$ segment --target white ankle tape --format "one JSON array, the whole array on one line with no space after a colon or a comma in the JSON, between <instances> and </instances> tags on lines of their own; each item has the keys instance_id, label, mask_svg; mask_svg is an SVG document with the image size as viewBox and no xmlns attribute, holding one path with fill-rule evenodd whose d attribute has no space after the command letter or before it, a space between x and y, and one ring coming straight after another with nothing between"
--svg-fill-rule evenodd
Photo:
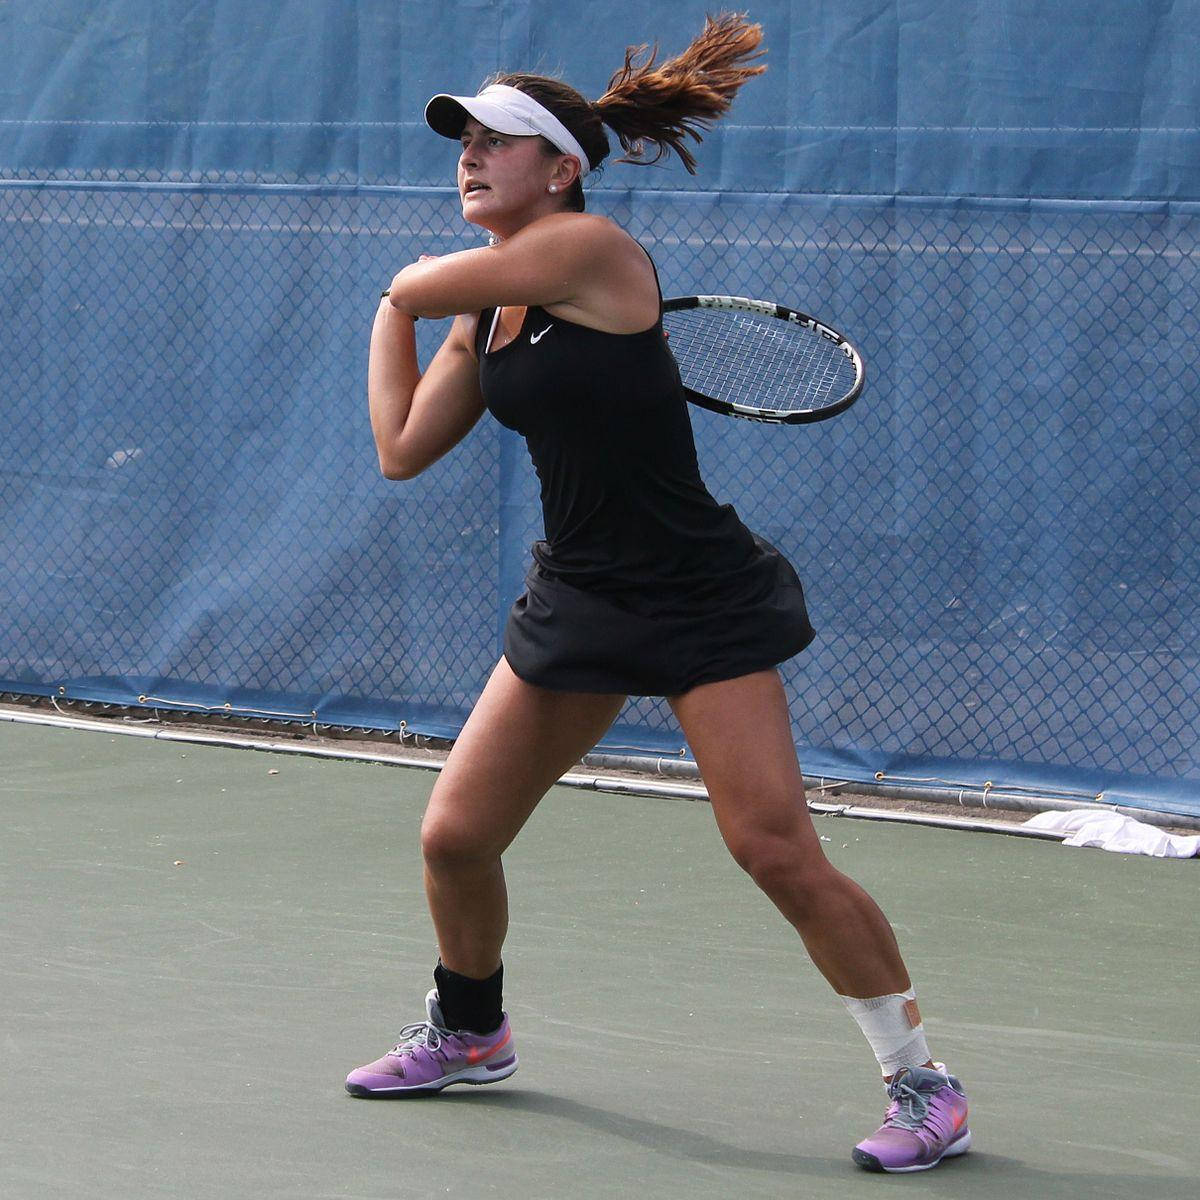
<instances>
[{"instance_id":1,"label":"white ankle tape","mask_svg":"<svg viewBox=\"0 0 1200 1200\"><path fill-rule=\"evenodd\" d=\"M906 992L864 999L842 996L843 1002L864 1033L879 1063L884 1076L890 1076L903 1067L924 1065L930 1058L923 1027L913 988Z\"/></svg>"}]
</instances>

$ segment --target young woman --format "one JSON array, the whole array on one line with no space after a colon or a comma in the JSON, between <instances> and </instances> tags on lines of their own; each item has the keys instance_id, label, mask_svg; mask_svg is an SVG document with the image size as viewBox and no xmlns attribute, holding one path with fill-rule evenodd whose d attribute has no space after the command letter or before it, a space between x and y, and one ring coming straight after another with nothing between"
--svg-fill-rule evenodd
<instances>
[{"instance_id":1,"label":"young woman","mask_svg":"<svg viewBox=\"0 0 1200 1200\"><path fill-rule=\"evenodd\" d=\"M428 255L399 272L375 317L369 358L369 408L381 469L391 479L411 479L455 446L487 411L525 436L540 479L546 537L535 544L526 589L510 614L501 658L436 781L421 830L426 889L440 951L425 1020L406 1027L393 1051L350 1074L346 1087L355 1096L400 1096L504 1079L518 1064L501 998L501 952L509 918L502 855L549 787L600 739L629 694L667 696L700 768L720 831L734 857L799 933L809 954L860 1024L881 1063L891 1102L883 1127L854 1150L855 1161L872 1170L920 1171L968 1148L967 1103L959 1082L931 1061L908 975L887 920L866 893L827 861L808 813L778 666L812 639L800 583L786 561L711 497L700 480L685 399L660 322L661 293L649 254L616 224L585 212L581 180L609 153L605 124L618 136L629 161L655 161L670 150L695 169L684 142L725 111L743 81L764 69L754 63L762 32L737 16L714 18L684 53L664 64L631 49L604 96L592 104L559 80L504 74L474 97L435 96L425 112L434 131L460 141L458 184L464 218L490 232L491 245L436 258ZM417 364L413 320L453 315L449 334L423 373Z\"/></svg>"}]
</instances>

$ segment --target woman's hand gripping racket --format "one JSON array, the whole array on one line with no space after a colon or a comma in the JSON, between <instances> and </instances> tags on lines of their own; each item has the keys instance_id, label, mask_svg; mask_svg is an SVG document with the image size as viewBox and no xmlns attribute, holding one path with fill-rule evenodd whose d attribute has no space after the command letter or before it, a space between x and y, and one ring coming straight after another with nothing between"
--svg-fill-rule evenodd
<instances>
[{"instance_id":1,"label":"woman's hand gripping racket","mask_svg":"<svg viewBox=\"0 0 1200 1200\"><path fill-rule=\"evenodd\" d=\"M804 313L774 303L738 297L713 295L670 298L663 302L663 326L679 368L688 401L715 412L767 423L798 424L824 420L848 409L862 393L865 375L861 355L841 333Z\"/></svg>"}]
</instances>

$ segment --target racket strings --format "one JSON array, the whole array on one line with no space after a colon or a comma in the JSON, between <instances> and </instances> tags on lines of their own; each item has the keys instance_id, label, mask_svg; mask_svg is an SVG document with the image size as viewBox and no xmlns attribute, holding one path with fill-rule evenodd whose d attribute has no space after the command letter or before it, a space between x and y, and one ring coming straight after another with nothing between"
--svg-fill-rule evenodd
<instances>
[{"instance_id":1,"label":"racket strings","mask_svg":"<svg viewBox=\"0 0 1200 1200\"><path fill-rule=\"evenodd\" d=\"M685 385L702 394L736 404L785 413L820 410L838 403L851 391L857 378L854 364L835 343L800 325L773 317L732 311L694 309L664 313L664 324Z\"/></svg>"}]
</instances>

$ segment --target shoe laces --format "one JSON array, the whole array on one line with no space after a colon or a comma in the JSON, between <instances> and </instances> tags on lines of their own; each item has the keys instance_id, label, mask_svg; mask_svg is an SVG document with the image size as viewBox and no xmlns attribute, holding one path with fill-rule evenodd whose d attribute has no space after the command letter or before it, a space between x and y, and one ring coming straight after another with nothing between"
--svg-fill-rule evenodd
<instances>
[{"instance_id":1,"label":"shoe laces","mask_svg":"<svg viewBox=\"0 0 1200 1200\"><path fill-rule=\"evenodd\" d=\"M418 1049L424 1049L432 1053L441 1051L444 1034L448 1035L448 1031L443 1031L428 1020L407 1025L400 1030L398 1044L389 1052L389 1056L402 1057L413 1057Z\"/></svg>"},{"instance_id":2,"label":"shoe laces","mask_svg":"<svg viewBox=\"0 0 1200 1200\"><path fill-rule=\"evenodd\" d=\"M901 1128L916 1131L921 1129L925 1123L929 1108L930 1096L907 1084L906 1077L894 1079L888 1087L888 1093L893 1103L894 1111L889 1111L884 1126Z\"/></svg>"}]
</instances>

